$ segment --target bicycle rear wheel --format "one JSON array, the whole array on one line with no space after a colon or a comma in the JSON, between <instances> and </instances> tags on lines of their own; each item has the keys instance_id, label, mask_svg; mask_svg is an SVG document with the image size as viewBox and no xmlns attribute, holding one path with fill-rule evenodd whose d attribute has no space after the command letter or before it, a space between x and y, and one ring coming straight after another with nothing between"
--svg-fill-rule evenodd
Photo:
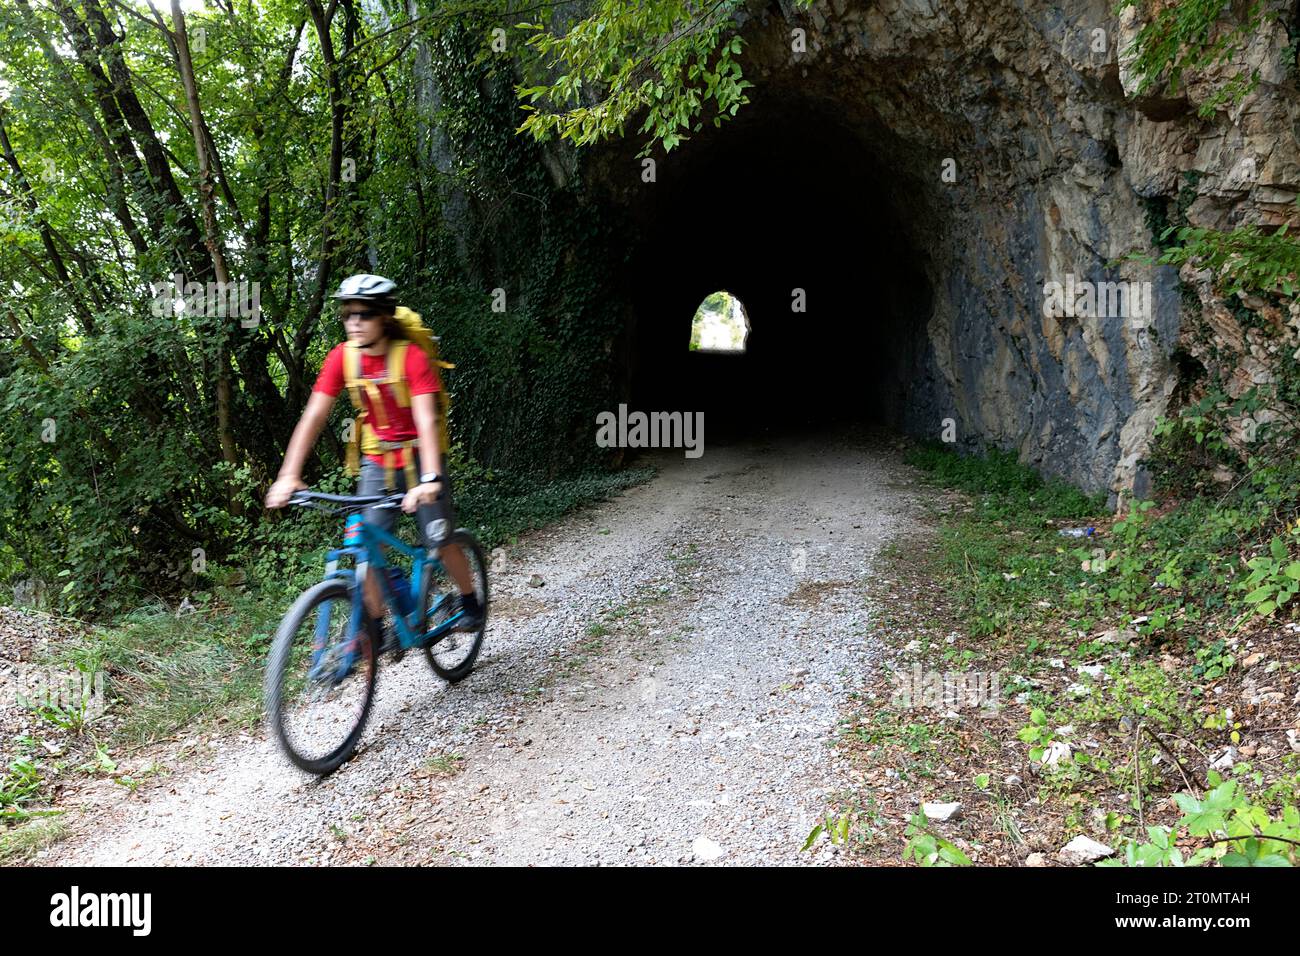
<instances>
[{"instance_id":1,"label":"bicycle rear wheel","mask_svg":"<svg viewBox=\"0 0 1300 956\"><path fill-rule=\"evenodd\" d=\"M364 617L366 630L350 633L353 594L344 580L334 579L320 582L301 594L285 615L275 637L269 657L265 683L265 699L268 721L280 746L292 764L321 776L332 772L352 755L363 731L372 704L377 676L377 627Z\"/></svg>"},{"instance_id":2,"label":"bicycle rear wheel","mask_svg":"<svg viewBox=\"0 0 1300 956\"><path fill-rule=\"evenodd\" d=\"M422 649L427 661L437 675L453 684L468 676L480 652L487 624L489 597L487 569L482 550L476 539L466 529L457 529L445 539L444 546L459 546L467 561L473 588L483 612L483 621L473 632L454 631L446 634L435 643ZM426 567L417 597L427 631L455 615L454 602L458 589L444 567L435 572L432 567Z\"/></svg>"}]
</instances>

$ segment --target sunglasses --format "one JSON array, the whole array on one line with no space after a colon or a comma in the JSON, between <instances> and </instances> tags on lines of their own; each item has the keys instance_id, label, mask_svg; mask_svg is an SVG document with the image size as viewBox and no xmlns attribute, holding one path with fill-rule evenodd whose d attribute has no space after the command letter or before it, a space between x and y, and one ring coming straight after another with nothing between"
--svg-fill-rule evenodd
<instances>
[{"instance_id":1,"label":"sunglasses","mask_svg":"<svg viewBox=\"0 0 1300 956\"><path fill-rule=\"evenodd\" d=\"M356 319L364 321L369 321L383 314L382 312L374 310L353 310L351 311L340 311L341 319L345 322L351 319Z\"/></svg>"}]
</instances>

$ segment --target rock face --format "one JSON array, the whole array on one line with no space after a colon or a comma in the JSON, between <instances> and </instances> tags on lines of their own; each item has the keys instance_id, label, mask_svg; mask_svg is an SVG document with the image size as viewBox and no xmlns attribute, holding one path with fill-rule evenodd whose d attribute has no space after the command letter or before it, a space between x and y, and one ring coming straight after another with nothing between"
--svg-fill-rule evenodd
<instances>
[{"instance_id":1,"label":"rock face","mask_svg":"<svg viewBox=\"0 0 1300 956\"><path fill-rule=\"evenodd\" d=\"M1181 311L1198 296L1211 311L1210 291L1189 280L1195 296L1185 296L1176 270L1125 259L1130 252L1154 252L1150 212L1179 205L1190 224L1220 227L1293 221L1300 178L1299 101L1282 59L1287 33L1276 23L1256 35L1246 58L1261 69L1262 83L1245 100L1203 120L1195 111L1223 77L1193 77L1181 98L1138 97L1129 65L1118 56L1141 26L1132 12L1117 20L1110 0L881 0L859 3L835 0L803 10L786 3L752 3L741 23L753 123L763 123L765 109L823 115L856 138L877 169L876 181L929 288L914 299L915 318L881 332L893 361L888 409L893 422L916 434L940 438L946 428L960 445L1014 449L1022 461L1096 491L1144 493L1147 481L1139 462L1179 380L1174 354L1186 326ZM613 152L587 162L590 181L609 183ZM632 208L648 200L610 186L606 200ZM686 153L729 135L727 125L698 135ZM845 181L845 191L868 187Z\"/></svg>"}]
</instances>

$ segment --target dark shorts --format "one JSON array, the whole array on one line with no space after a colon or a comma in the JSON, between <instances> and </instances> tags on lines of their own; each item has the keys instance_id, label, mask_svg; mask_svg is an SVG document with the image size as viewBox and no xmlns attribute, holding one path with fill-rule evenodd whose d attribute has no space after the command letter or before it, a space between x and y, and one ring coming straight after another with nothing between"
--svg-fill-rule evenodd
<instances>
[{"instance_id":1,"label":"dark shorts","mask_svg":"<svg viewBox=\"0 0 1300 956\"><path fill-rule=\"evenodd\" d=\"M455 521L450 483L446 473L446 459L444 454L440 464L442 491L437 501L431 505L420 505L416 514L423 544L426 549L437 548L455 528ZM361 495L376 495L384 493L384 468L364 456L360 468L356 494ZM398 514L406 514L396 509L386 508L382 509L367 508L363 514L365 522L392 533ZM393 491L407 491L405 474L403 468L394 468Z\"/></svg>"}]
</instances>

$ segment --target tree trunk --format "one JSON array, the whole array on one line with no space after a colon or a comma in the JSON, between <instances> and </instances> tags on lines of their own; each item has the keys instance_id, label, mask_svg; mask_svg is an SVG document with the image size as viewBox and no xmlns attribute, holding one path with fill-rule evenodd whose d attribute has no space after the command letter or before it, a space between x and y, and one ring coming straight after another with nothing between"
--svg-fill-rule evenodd
<instances>
[{"instance_id":1,"label":"tree trunk","mask_svg":"<svg viewBox=\"0 0 1300 956\"><path fill-rule=\"evenodd\" d=\"M215 212L211 172L204 123L199 102L183 15L178 0L172 0L171 6L175 37L175 51L178 69L182 79L189 110L198 166L198 184L205 235L204 239L217 281L224 288L230 288L230 278ZM216 398L217 431L224 461L232 465L238 465L239 457L231 427L232 375L229 346L227 340L229 319L228 315L225 322L218 325L218 344ZM241 506L232 493L229 500L232 513L240 514Z\"/></svg>"}]
</instances>

